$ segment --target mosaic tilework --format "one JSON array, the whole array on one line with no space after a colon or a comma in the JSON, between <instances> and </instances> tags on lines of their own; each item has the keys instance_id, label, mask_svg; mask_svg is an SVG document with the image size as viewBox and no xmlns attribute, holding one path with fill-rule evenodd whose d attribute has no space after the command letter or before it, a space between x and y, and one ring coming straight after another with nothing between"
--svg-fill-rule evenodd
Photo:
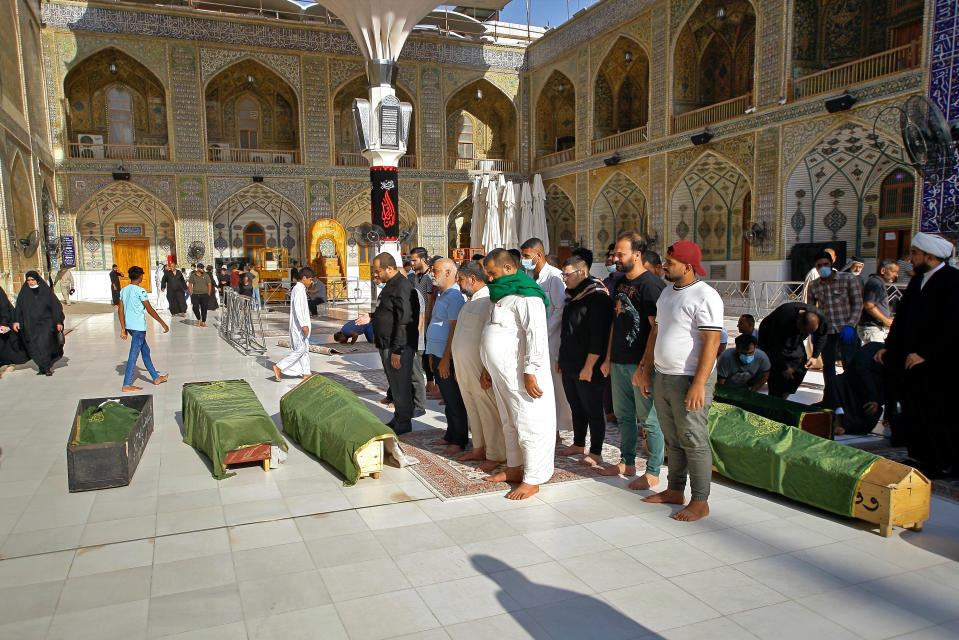
<instances>
[{"instance_id":1,"label":"mosaic tilework","mask_svg":"<svg viewBox=\"0 0 959 640\"><path fill-rule=\"evenodd\" d=\"M80 63L92 53L106 47L112 47L124 52L140 62L159 78L162 83L168 84L168 78L166 60L166 48L165 43L135 38L94 36L78 34L75 39L75 47L67 47L68 51L72 49L72 55L65 60L68 69Z\"/></svg>"},{"instance_id":2,"label":"mosaic tilework","mask_svg":"<svg viewBox=\"0 0 959 640\"><path fill-rule=\"evenodd\" d=\"M582 88L576 91L576 137L577 157L587 157L590 152L590 138L589 129L592 91L586 90L590 85L589 58L589 47L583 47L578 50L576 58L576 77L577 87Z\"/></svg>"},{"instance_id":3,"label":"mosaic tilework","mask_svg":"<svg viewBox=\"0 0 959 640\"><path fill-rule=\"evenodd\" d=\"M678 30L683 20L691 8L698 0L671 0L670 5L670 31L674 33Z\"/></svg>"},{"instance_id":4,"label":"mosaic tilework","mask_svg":"<svg viewBox=\"0 0 959 640\"><path fill-rule=\"evenodd\" d=\"M305 91L303 98L303 127L305 142L306 163L327 164L330 160L330 145L328 105L327 63L325 59L311 57L305 59L303 63L303 70Z\"/></svg>"},{"instance_id":5,"label":"mosaic tilework","mask_svg":"<svg viewBox=\"0 0 959 640\"><path fill-rule=\"evenodd\" d=\"M329 180L319 179L311 179L309 182L309 220L311 223L318 219L332 218L332 194Z\"/></svg>"},{"instance_id":6,"label":"mosaic tilework","mask_svg":"<svg viewBox=\"0 0 959 640\"><path fill-rule=\"evenodd\" d=\"M779 220L777 220L779 185L778 165L776 161L779 150L779 128L769 128L759 132L757 136L756 150L758 158L752 197L752 221L766 225L768 232L767 240L753 243L751 248L754 256L771 256L777 254L780 236L779 227Z\"/></svg>"},{"instance_id":7,"label":"mosaic tilework","mask_svg":"<svg viewBox=\"0 0 959 640\"><path fill-rule=\"evenodd\" d=\"M424 202L418 223L419 241L432 254L446 254L446 217L445 213L447 209L443 200L442 182L430 181L423 183L423 194Z\"/></svg>"},{"instance_id":8,"label":"mosaic tilework","mask_svg":"<svg viewBox=\"0 0 959 640\"><path fill-rule=\"evenodd\" d=\"M362 60L350 59L329 59L329 86L332 92L336 92L342 85L351 80L356 76L363 73L364 67Z\"/></svg>"},{"instance_id":9,"label":"mosaic tilework","mask_svg":"<svg viewBox=\"0 0 959 640\"><path fill-rule=\"evenodd\" d=\"M396 83L406 89L414 98L418 95L419 75L418 65L407 62L398 64L399 69Z\"/></svg>"},{"instance_id":10,"label":"mosaic tilework","mask_svg":"<svg viewBox=\"0 0 959 640\"><path fill-rule=\"evenodd\" d=\"M399 181L398 189L399 189L400 198L408 201L413 208L419 213L421 209L420 197L421 193L420 182L405 179ZM448 182L447 184L453 184Z\"/></svg>"},{"instance_id":11,"label":"mosaic tilework","mask_svg":"<svg viewBox=\"0 0 959 640\"><path fill-rule=\"evenodd\" d=\"M175 211L177 202L175 186L175 178L171 175L152 175L136 174L131 176L131 182L143 188L154 195L171 209L171 211Z\"/></svg>"},{"instance_id":12,"label":"mosaic tilework","mask_svg":"<svg viewBox=\"0 0 959 640\"><path fill-rule=\"evenodd\" d=\"M590 214L589 197L589 176L588 172L584 171L576 174L575 212L577 241L581 239L585 242L587 238L592 238L593 228L593 222Z\"/></svg>"},{"instance_id":13,"label":"mosaic tilework","mask_svg":"<svg viewBox=\"0 0 959 640\"><path fill-rule=\"evenodd\" d=\"M364 171L368 177L364 180L336 180L334 183L334 199L337 210L341 204L350 200L358 193L364 190L369 190L370 186L369 177L369 170Z\"/></svg>"},{"instance_id":14,"label":"mosaic tilework","mask_svg":"<svg viewBox=\"0 0 959 640\"><path fill-rule=\"evenodd\" d=\"M671 98L670 93L671 83L667 82L667 73L650 73L650 115L648 128L651 138L667 134L667 115ZM665 60L667 56L667 48L668 36L666 28L666 8L663 4L654 9L652 18L651 53L651 60Z\"/></svg>"},{"instance_id":15,"label":"mosaic tilework","mask_svg":"<svg viewBox=\"0 0 959 640\"><path fill-rule=\"evenodd\" d=\"M176 150L176 157L181 160L199 160L205 157L203 153L201 131L198 125L201 121L200 107L203 103L200 99L197 87L197 63L195 49L189 46L177 45L170 48L173 86L172 91L173 118L174 122L173 128Z\"/></svg>"},{"instance_id":16,"label":"mosaic tilework","mask_svg":"<svg viewBox=\"0 0 959 640\"><path fill-rule=\"evenodd\" d=\"M959 5L953 0L934 0L933 17L933 30L930 53L929 96L943 111L949 120L959 117ZM945 231L955 234L959 229L955 207L959 205L959 176L955 176L940 185L923 184L920 231ZM940 216L944 212L948 212L945 219Z\"/></svg>"},{"instance_id":17,"label":"mosaic tilework","mask_svg":"<svg viewBox=\"0 0 959 640\"><path fill-rule=\"evenodd\" d=\"M203 84L221 70L238 60L245 58L251 58L272 69L292 86L298 95L302 94L300 71L300 56L274 54L256 51L221 48L200 47L199 51L200 63L200 77Z\"/></svg>"},{"instance_id":18,"label":"mosaic tilework","mask_svg":"<svg viewBox=\"0 0 959 640\"><path fill-rule=\"evenodd\" d=\"M178 198L177 217L177 230L179 235L178 250L181 262L193 243L200 243L204 249L204 256L209 256L213 250L209 240L211 236L207 216L205 198L205 191L203 179L199 177L180 176L177 180L177 194Z\"/></svg>"},{"instance_id":19,"label":"mosaic tilework","mask_svg":"<svg viewBox=\"0 0 959 640\"><path fill-rule=\"evenodd\" d=\"M108 175L92 175L74 174L69 177L68 183L68 201L71 208L75 211L80 209L92 195L113 182L112 176Z\"/></svg>"},{"instance_id":20,"label":"mosaic tilework","mask_svg":"<svg viewBox=\"0 0 959 640\"><path fill-rule=\"evenodd\" d=\"M442 102L440 70L436 67L430 66L423 66L420 73L421 93L420 102L422 113L419 117L421 137L420 155L424 169L443 169L443 122L445 121Z\"/></svg>"},{"instance_id":21,"label":"mosaic tilework","mask_svg":"<svg viewBox=\"0 0 959 640\"><path fill-rule=\"evenodd\" d=\"M670 235L670 231L666 227L666 186L667 170L666 157L662 155L650 157L650 185L648 193L648 207L651 233L657 234L661 241L655 246L660 251L673 240Z\"/></svg>"},{"instance_id":22,"label":"mosaic tilework","mask_svg":"<svg viewBox=\"0 0 959 640\"><path fill-rule=\"evenodd\" d=\"M161 13L155 13L149 9L141 11L72 5L42 4L41 18L50 26L78 31L104 32L245 46L262 47L355 56L360 57L361 53L351 35L343 28L306 29L293 26L260 23L252 24L220 19ZM524 68L525 56L522 48L464 43L437 42L433 40L412 36L407 42L399 58L435 63L517 70Z\"/></svg>"},{"instance_id":23,"label":"mosaic tilework","mask_svg":"<svg viewBox=\"0 0 959 640\"><path fill-rule=\"evenodd\" d=\"M757 12L759 20L759 31L756 52L758 71L758 86L755 93L758 105L766 105L775 104L784 92L782 81L783 63L786 38L783 32L783 15L786 3L782 0L765 0L759 4Z\"/></svg>"},{"instance_id":24,"label":"mosaic tilework","mask_svg":"<svg viewBox=\"0 0 959 640\"><path fill-rule=\"evenodd\" d=\"M520 170L524 175L529 174L531 169L530 162L530 141L531 131L530 132L531 123L529 117L520 118L520 152L519 156L520 160ZM521 113L530 114L530 84L528 75L524 75L520 85L520 97L519 101Z\"/></svg>"}]
</instances>

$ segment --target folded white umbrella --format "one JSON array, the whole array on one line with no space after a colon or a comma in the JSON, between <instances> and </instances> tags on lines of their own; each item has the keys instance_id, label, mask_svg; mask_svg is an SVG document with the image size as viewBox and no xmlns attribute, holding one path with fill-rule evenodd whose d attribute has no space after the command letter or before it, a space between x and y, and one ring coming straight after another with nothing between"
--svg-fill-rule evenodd
<instances>
[{"instance_id":1,"label":"folded white umbrella","mask_svg":"<svg viewBox=\"0 0 959 640\"><path fill-rule=\"evenodd\" d=\"M500 234L503 247L507 249L518 248L519 244L516 232L516 192L512 181L507 181L501 195L503 210L501 216L501 225Z\"/></svg>"},{"instance_id":2,"label":"folded white umbrella","mask_svg":"<svg viewBox=\"0 0 959 640\"><path fill-rule=\"evenodd\" d=\"M490 181L487 187L485 202L486 213L482 238L482 245L487 253L493 249L502 246L502 242L500 234L499 196L496 181Z\"/></svg>"},{"instance_id":3,"label":"folded white umbrella","mask_svg":"<svg viewBox=\"0 0 959 640\"><path fill-rule=\"evenodd\" d=\"M546 254L550 253L545 213L545 201L546 195L540 174L535 174L532 192L533 205L532 212L532 216L531 237L536 237L542 240Z\"/></svg>"},{"instance_id":4,"label":"folded white umbrella","mask_svg":"<svg viewBox=\"0 0 959 640\"><path fill-rule=\"evenodd\" d=\"M470 238L470 248L481 247L485 213L484 192L482 184L482 177L479 175L474 176L472 191L472 212Z\"/></svg>"},{"instance_id":5,"label":"folded white umbrella","mask_svg":"<svg viewBox=\"0 0 959 640\"><path fill-rule=\"evenodd\" d=\"M520 210L520 214L517 226L518 240L521 244L532 237L532 201L531 188L529 182L524 182L521 187Z\"/></svg>"}]
</instances>

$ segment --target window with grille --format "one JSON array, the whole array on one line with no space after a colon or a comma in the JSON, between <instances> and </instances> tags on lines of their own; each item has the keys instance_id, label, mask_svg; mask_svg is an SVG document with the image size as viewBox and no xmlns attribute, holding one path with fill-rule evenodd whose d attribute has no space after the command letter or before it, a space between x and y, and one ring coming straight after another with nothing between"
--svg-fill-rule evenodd
<instances>
[{"instance_id":1,"label":"window with grille","mask_svg":"<svg viewBox=\"0 0 959 640\"><path fill-rule=\"evenodd\" d=\"M902 169L896 169L887 176L883 181L881 188L880 213L880 218L889 218L912 217L913 204L915 181L913 176L908 172Z\"/></svg>"}]
</instances>

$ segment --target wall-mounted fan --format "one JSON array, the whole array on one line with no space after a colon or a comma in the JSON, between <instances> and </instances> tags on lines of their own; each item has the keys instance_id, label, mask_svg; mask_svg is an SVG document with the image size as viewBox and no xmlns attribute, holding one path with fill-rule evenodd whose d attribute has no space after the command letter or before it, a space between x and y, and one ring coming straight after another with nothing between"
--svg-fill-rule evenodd
<instances>
[{"instance_id":1,"label":"wall-mounted fan","mask_svg":"<svg viewBox=\"0 0 959 640\"><path fill-rule=\"evenodd\" d=\"M948 122L939 107L926 96L921 94L909 97L903 107L892 105L880 111L874 122L873 132L874 146L890 159L901 164L904 159L889 155L877 132L877 123L887 109L897 109L900 114L900 128L903 147L908 159L908 164L912 165L927 183L939 184L949 179L955 174L957 166L957 144L959 144L959 121Z\"/></svg>"},{"instance_id":2,"label":"wall-mounted fan","mask_svg":"<svg viewBox=\"0 0 959 640\"><path fill-rule=\"evenodd\" d=\"M744 225L743 232L743 239L751 243L757 241L765 240L768 235L768 230L765 221L761 223L754 222L749 225Z\"/></svg>"},{"instance_id":3,"label":"wall-mounted fan","mask_svg":"<svg viewBox=\"0 0 959 640\"><path fill-rule=\"evenodd\" d=\"M39 236L36 230L32 230L25 238L18 239L16 245L19 251L24 257L29 258L34 256L39 246Z\"/></svg>"},{"instance_id":4,"label":"wall-mounted fan","mask_svg":"<svg viewBox=\"0 0 959 640\"><path fill-rule=\"evenodd\" d=\"M199 261L204 257L205 253L205 248L202 242L198 241L193 241L190 245L188 251L188 256L191 261Z\"/></svg>"}]
</instances>

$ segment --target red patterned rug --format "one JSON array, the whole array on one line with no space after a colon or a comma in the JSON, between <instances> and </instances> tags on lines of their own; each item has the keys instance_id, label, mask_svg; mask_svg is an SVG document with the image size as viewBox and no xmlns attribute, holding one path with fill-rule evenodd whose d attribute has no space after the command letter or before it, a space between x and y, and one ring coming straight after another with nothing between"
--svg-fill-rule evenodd
<instances>
[{"instance_id":1,"label":"red patterned rug","mask_svg":"<svg viewBox=\"0 0 959 640\"><path fill-rule=\"evenodd\" d=\"M906 447L892 447L887 438L878 438L872 442L851 443L850 446L881 456L893 461L908 464L908 453ZM932 481L932 495L959 503L959 480L953 479L938 479Z\"/></svg>"},{"instance_id":2,"label":"red patterned rug","mask_svg":"<svg viewBox=\"0 0 959 640\"><path fill-rule=\"evenodd\" d=\"M419 431L399 436L406 454L419 460L419 464L409 467L410 471L430 486L436 495L442 499L448 499L509 491L510 486L506 483L490 483L483 480L488 474L477 470L479 463L475 461L459 462L441 454L445 445L434 445L429 443L441 438L445 432L441 429L432 429L425 431ZM597 469L576 464L583 456L555 457L555 474L547 484L552 484L597 478ZM610 465L620 462L619 436L618 429L610 424L603 447L603 461ZM564 445L572 445L572 431L565 431L561 433ZM646 460L641 454L637 458L638 472L642 472ZM497 473L506 467L502 465L491 473Z\"/></svg>"}]
</instances>

